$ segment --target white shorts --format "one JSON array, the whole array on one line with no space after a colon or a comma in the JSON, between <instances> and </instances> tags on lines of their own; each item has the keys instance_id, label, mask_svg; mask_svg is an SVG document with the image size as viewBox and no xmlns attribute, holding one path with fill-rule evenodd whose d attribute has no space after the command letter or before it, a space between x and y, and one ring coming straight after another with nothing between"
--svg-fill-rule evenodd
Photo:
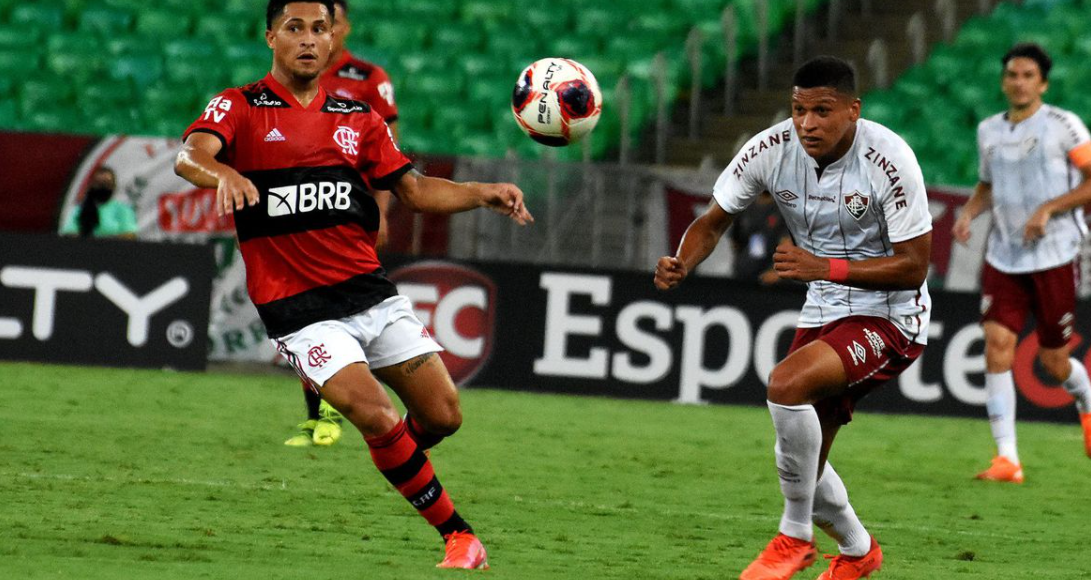
<instances>
[{"instance_id":1,"label":"white shorts","mask_svg":"<svg viewBox=\"0 0 1091 580\"><path fill-rule=\"evenodd\" d=\"M381 368L397 364L426 353L439 352L443 350L413 313L410 299L400 295L390 298L358 314L340 319L317 322L298 331L272 340L275 347L289 362L300 376L320 387L340 370L351 364L361 362L375 368Z\"/></svg>"}]
</instances>

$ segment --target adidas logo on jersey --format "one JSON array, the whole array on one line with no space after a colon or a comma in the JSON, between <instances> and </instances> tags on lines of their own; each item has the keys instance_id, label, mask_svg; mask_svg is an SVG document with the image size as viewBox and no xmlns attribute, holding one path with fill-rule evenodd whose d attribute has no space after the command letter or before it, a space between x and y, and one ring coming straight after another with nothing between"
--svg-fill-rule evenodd
<instances>
[{"instance_id":1,"label":"adidas logo on jersey","mask_svg":"<svg viewBox=\"0 0 1091 580\"><path fill-rule=\"evenodd\" d=\"M286 137L276 128L275 128L267 134L264 140L266 142L281 142L286 141Z\"/></svg>"},{"instance_id":2,"label":"adidas logo on jersey","mask_svg":"<svg viewBox=\"0 0 1091 580\"><path fill-rule=\"evenodd\" d=\"M290 186L270 188L267 203L267 213L269 217L275 217L306 213L318 210L348 210L351 204L350 194L352 187L349 182L321 182L317 183L306 183L296 186Z\"/></svg>"}]
</instances>

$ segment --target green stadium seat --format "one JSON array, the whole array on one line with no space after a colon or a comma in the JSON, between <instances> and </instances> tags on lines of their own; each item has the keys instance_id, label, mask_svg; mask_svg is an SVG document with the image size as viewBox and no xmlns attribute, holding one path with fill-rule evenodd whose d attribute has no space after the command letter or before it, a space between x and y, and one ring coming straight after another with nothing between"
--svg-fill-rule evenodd
<instances>
[{"instance_id":1,"label":"green stadium seat","mask_svg":"<svg viewBox=\"0 0 1091 580\"><path fill-rule=\"evenodd\" d=\"M109 69L110 77L116 80L128 80L139 86L145 86L156 83L164 74L163 59L157 54L131 54L117 57Z\"/></svg>"},{"instance_id":2,"label":"green stadium seat","mask_svg":"<svg viewBox=\"0 0 1091 580\"><path fill-rule=\"evenodd\" d=\"M39 51L31 48L10 48L6 49L0 48L0 76L5 76L15 78L19 78L39 70L42 57Z\"/></svg>"},{"instance_id":3,"label":"green stadium seat","mask_svg":"<svg viewBox=\"0 0 1091 580\"><path fill-rule=\"evenodd\" d=\"M493 54L471 53L460 56L457 60L457 64L461 67L463 72L468 79L473 79L479 77L486 77L494 74L498 63L498 56Z\"/></svg>"},{"instance_id":4,"label":"green stadium seat","mask_svg":"<svg viewBox=\"0 0 1091 580\"><path fill-rule=\"evenodd\" d=\"M183 90L183 87L172 86L164 84L157 84L148 87L140 93L141 101L140 106L142 114L149 119L177 116L187 114L195 116L204 103L198 103L196 96L192 91Z\"/></svg>"},{"instance_id":5,"label":"green stadium seat","mask_svg":"<svg viewBox=\"0 0 1091 580\"><path fill-rule=\"evenodd\" d=\"M511 10L512 6L506 2L497 2L493 0L464 0L461 9L462 20L469 22L497 23L506 19L512 14Z\"/></svg>"},{"instance_id":6,"label":"green stadium seat","mask_svg":"<svg viewBox=\"0 0 1091 580\"><path fill-rule=\"evenodd\" d=\"M631 19L630 15L616 9L600 7L581 10L575 22L575 31L578 36L589 37L614 37L618 32L627 28Z\"/></svg>"},{"instance_id":7,"label":"green stadium seat","mask_svg":"<svg viewBox=\"0 0 1091 580\"><path fill-rule=\"evenodd\" d=\"M391 5L397 13L415 20L436 23L450 22L456 18L459 12L459 2L451 0L402 0L396 3L391 1Z\"/></svg>"},{"instance_id":8,"label":"green stadium seat","mask_svg":"<svg viewBox=\"0 0 1091 580\"><path fill-rule=\"evenodd\" d=\"M9 15L8 22L15 27L33 30L48 31L58 31L62 29L64 22L64 11L61 6L35 3L22 3L13 7Z\"/></svg>"},{"instance_id":9,"label":"green stadium seat","mask_svg":"<svg viewBox=\"0 0 1091 580\"><path fill-rule=\"evenodd\" d=\"M120 134L129 135L143 133L142 128L143 123L132 107L122 107L111 109L91 109L85 116L88 130L98 135L111 135Z\"/></svg>"},{"instance_id":10,"label":"green stadium seat","mask_svg":"<svg viewBox=\"0 0 1091 580\"><path fill-rule=\"evenodd\" d=\"M408 75L415 75L422 72L441 72L449 68L448 61L451 55L447 53L435 51L407 51L398 58L398 70Z\"/></svg>"},{"instance_id":11,"label":"green stadium seat","mask_svg":"<svg viewBox=\"0 0 1091 580\"><path fill-rule=\"evenodd\" d=\"M132 13L125 10L103 6L94 6L84 9L79 18L78 30L99 34L105 36L109 36L127 33L132 27L134 19Z\"/></svg>"},{"instance_id":12,"label":"green stadium seat","mask_svg":"<svg viewBox=\"0 0 1091 580\"><path fill-rule=\"evenodd\" d=\"M10 77L0 76L0 97L8 97L14 94L16 85L15 80Z\"/></svg>"},{"instance_id":13,"label":"green stadium seat","mask_svg":"<svg viewBox=\"0 0 1091 580\"><path fill-rule=\"evenodd\" d=\"M202 64L207 67L209 62L218 57L215 45L205 40L193 39L182 39L171 41L165 44L163 50L163 54L168 63L183 60L187 60Z\"/></svg>"},{"instance_id":14,"label":"green stadium seat","mask_svg":"<svg viewBox=\"0 0 1091 580\"><path fill-rule=\"evenodd\" d=\"M26 128L34 132L75 134L91 134L89 127L78 111L71 109L57 108L24 110L23 121Z\"/></svg>"},{"instance_id":15,"label":"green stadium seat","mask_svg":"<svg viewBox=\"0 0 1091 580\"><path fill-rule=\"evenodd\" d=\"M89 79L95 78L101 75L103 68L102 60L97 52L77 51L79 52L57 52L48 54L45 59L48 70L59 77L82 83Z\"/></svg>"},{"instance_id":16,"label":"green stadium seat","mask_svg":"<svg viewBox=\"0 0 1091 580\"><path fill-rule=\"evenodd\" d=\"M452 69L444 71L423 71L408 77L404 91L408 91L426 98L437 98L441 95L448 97L460 94L465 86L465 80L459 71Z\"/></svg>"},{"instance_id":17,"label":"green stadium seat","mask_svg":"<svg viewBox=\"0 0 1091 580\"><path fill-rule=\"evenodd\" d=\"M184 37L188 36L192 26L192 20L191 15L174 11L158 9L147 9L140 12L136 18L135 31L138 35L159 39L161 41L168 39Z\"/></svg>"},{"instance_id":18,"label":"green stadium seat","mask_svg":"<svg viewBox=\"0 0 1091 580\"><path fill-rule=\"evenodd\" d=\"M46 77L42 77L25 81L20 88L20 101L21 111L24 117L29 117L30 113L39 110L49 110L60 107L71 109L71 102L73 94L73 89L71 83Z\"/></svg>"},{"instance_id":19,"label":"green stadium seat","mask_svg":"<svg viewBox=\"0 0 1091 580\"><path fill-rule=\"evenodd\" d=\"M128 108L133 106L136 100L132 85L124 82L110 82L106 83L89 84L83 87L77 96L77 100L86 110L93 111L110 110L118 108Z\"/></svg>"},{"instance_id":20,"label":"green stadium seat","mask_svg":"<svg viewBox=\"0 0 1091 580\"><path fill-rule=\"evenodd\" d=\"M529 32L536 37L542 37L556 30L565 30L572 24L572 14L567 6L557 5L545 6L536 1L533 5L524 9L517 9L520 27Z\"/></svg>"},{"instance_id":21,"label":"green stadium seat","mask_svg":"<svg viewBox=\"0 0 1091 580\"><path fill-rule=\"evenodd\" d=\"M550 50L543 47L536 38L528 36L526 32L516 29L498 29L490 32L486 40L486 54L494 55L503 62L508 63L512 57L517 55L536 54L538 58L551 55L544 54L543 50ZM521 66L525 67L531 63L533 58Z\"/></svg>"},{"instance_id":22,"label":"green stadium seat","mask_svg":"<svg viewBox=\"0 0 1091 580\"><path fill-rule=\"evenodd\" d=\"M252 61L264 61L266 65L270 65L272 57L271 50L265 45L263 40L247 40L224 45L224 57L229 61L237 61L241 60Z\"/></svg>"},{"instance_id":23,"label":"green stadium seat","mask_svg":"<svg viewBox=\"0 0 1091 580\"><path fill-rule=\"evenodd\" d=\"M158 38L152 38L130 35L104 39L103 43L109 55L115 57L123 55L157 55L161 53L162 47Z\"/></svg>"},{"instance_id":24,"label":"green stadium seat","mask_svg":"<svg viewBox=\"0 0 1091 580\"><path fill-rule=\"evenodd\" d=\"M17 127L20 118L15 99L6 99L0 100L0 128L13 129Z\"/></svg>"},{"instance_id":25,"label":"green stadium seat","mask_svg":"<svg viewBox=\"0 0 1091 580\"><path fill-rule=\"evenodd\" d=\"M169 82L183 84L191 83L207 87L222 88L226 82L229 75L228 71L221 67L209 68L205 60L177 58L177 59L167 59L164 64L164 76Z\"/></svg>"},{"instance_id":26,"label":"green stadium seat","mask_svg":"<svg viewBox=\"0 0 1091 580\"><path fill-rule=\"evenodd\" d=\"M448 24L438 28L433 32L430 42L434 48L446 51L456 55L477 50L483 46L485 37L483 30L475 24L463 25Z\"/></svg>"},{"instance_id":27,"label":"green stadium seat","mask_svg":"<svg viewBox=\"0 0 1091 580\"><path fill-rule=\"evenodd\" d=\"M198 18L193 34L195 38L213 40L222 45L230 44L244 40L249 37L249 30L252 26L246 15L238 14L209 14Z\"/></svg>"},{"instance_id":28,"label":"green stadium seat","mask_svg":"<svg viewBox=\"0 0 1091 580\"><path fill-rule=\"evenodd\" d=\"M427 23L403 20L375 21L372 26L372 35L371 40L373 45L381 49L385 49L397 52L409 49L418 49L426 44L427 39L433 30Z\"/></svg>"},{"instance_id":29,"label":"green stadium seat","mask_svg":"<svg viewBox=\"0 0 1091 580\"><path fill-rule=\"evenodd\" d=\"M14 28L0 27L0 50L9 48L18 49L35 46L41 39L44 35L42 31L38 30L19 30Z\"/></svg>"}]
</instances>

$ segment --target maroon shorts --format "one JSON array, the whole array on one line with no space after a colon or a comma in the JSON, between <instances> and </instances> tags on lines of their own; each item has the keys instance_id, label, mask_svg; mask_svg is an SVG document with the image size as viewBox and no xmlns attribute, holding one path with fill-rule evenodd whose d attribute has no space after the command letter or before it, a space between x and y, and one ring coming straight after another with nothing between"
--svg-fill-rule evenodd
<instances>
[{"instance_id":1,"label":"maroon shorts","mask_svg":"<svg viewBox=\"0 0 1091 580\"><path fill-rule=\"evenodd\" d=\"M1023 274L1006 274L985 263L982 268L982 298L981 307L982 321L995 321L1019 335L1023 329L1028 313L1033 313L1040 346L1046 348L1059 348L1066 345L1074 332L1076 292L1078 281L1078 262L1074 261L1058 267L1042 271Z\"/></svg>"},{"instance_id":2,"label":"maroon shorts","mask_svg":"<svg viewBox=\"0 0 1091 580\"><path fill-rule=\"evenodd\" d=\"M843 425L851 421L856 402L872 390L897 376L912 364L923 353L924 346L910 341L890 320L869 316L849 316L819 327L797 329L789 354L816 340L821 340L831 346L840 358L848 378L848 388L844 394L821 400L814 405L822 420L832 419Z\"/></svg>"}]
</instances>

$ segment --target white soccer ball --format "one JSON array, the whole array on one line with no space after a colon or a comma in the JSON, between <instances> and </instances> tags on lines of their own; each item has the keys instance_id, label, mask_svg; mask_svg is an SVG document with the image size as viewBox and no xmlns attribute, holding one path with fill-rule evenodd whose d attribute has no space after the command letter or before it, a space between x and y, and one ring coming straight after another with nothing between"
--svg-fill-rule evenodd
<instances>
[{"instance_id":1,"label":"white soccer ball","mask_svg":"<svg viewBox=\"0 0 1091 580\"><path fill-rule=\"evenodd\" d=\"M534 62L521 73L513 91L512 110L516 120L523 131L536 141L547 146L560 147L577 141L590 132L598 122L602 108L602 95L594 75L584 66L570 59L558 58L546 58Z\"/></svg>"}]
</instances>

